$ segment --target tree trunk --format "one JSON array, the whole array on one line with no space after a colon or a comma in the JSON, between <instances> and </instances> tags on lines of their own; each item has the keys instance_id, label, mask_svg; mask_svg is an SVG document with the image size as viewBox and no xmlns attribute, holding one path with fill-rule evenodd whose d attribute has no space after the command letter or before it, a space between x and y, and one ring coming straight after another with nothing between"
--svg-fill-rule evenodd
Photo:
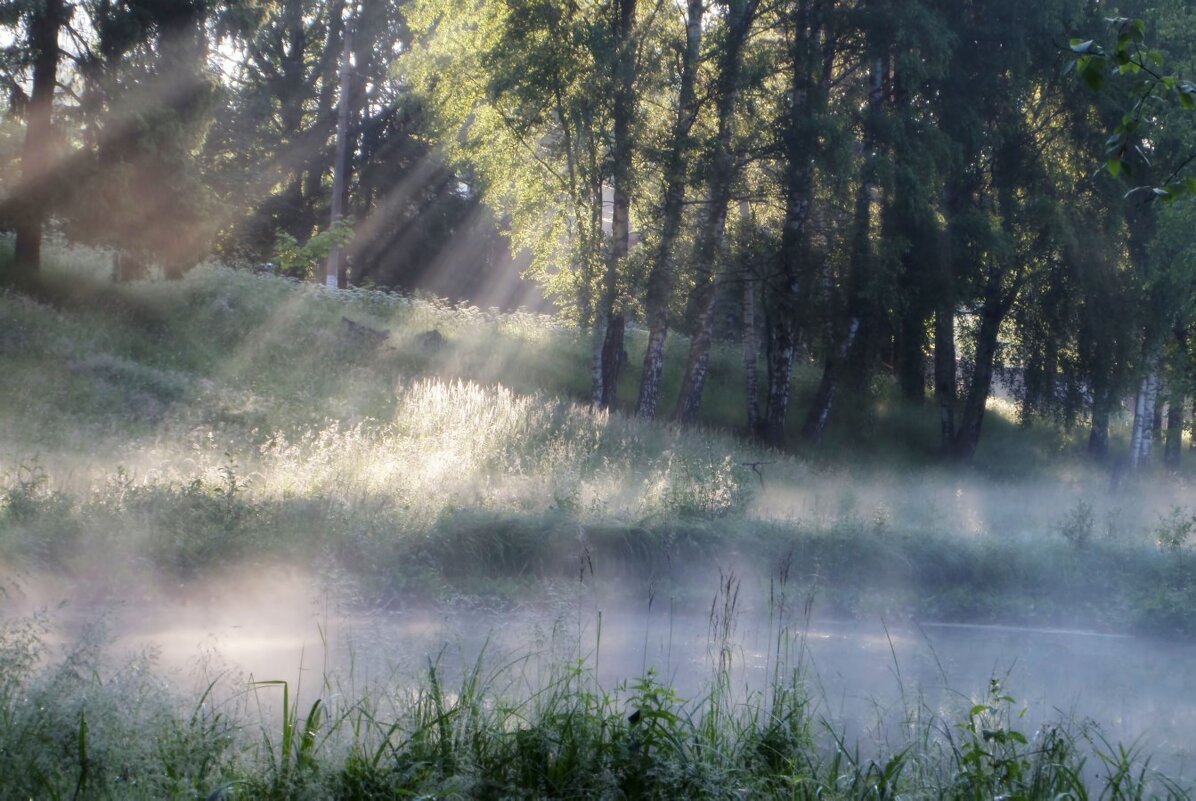
<instances>
[{"instance_id":1,"label":"tree trunk","mask_svg":"<svg viewBox=\"0 0 1196 801\"><path fill-rule=\"evenodd\" d=\"M885 59L875 58L870 66L868 104L862 127L863 132L860 144L863 155L855 201L851 254L849 262L847 315L856 322L851 345L841 362L842 379L855 395L867 394L868 381L877 348L879 318L875 302L871 296L871 285L875 280L875 262L872 227L873 211L877 189L875 173L879 159L877 152L877 130L883 107L884 91ZM829 415L829 407L813 409L806 422L808 427L812 417Z\"/></svg>"},{"instance_id":2,"label":"tree trunk","mask_svg":"<svg viewBox=\"0 0 1196 801\"><path fill-rule=\"evenodd\" d=\"M702 20L705 8L704 0L688 0L686 35L678 108L666 170L666 182L660 240L648 279L645 306L648 328L648 344L645 354L636 414L649 419L655 418L658 404L668 325L668 308L674 281L674 248L683 217L686 178L686 164L690 146L690 131L697 117L696 78L700 55Z\"/></svg>"},{"instance_id":3,"label":"tree trunk","mask_svg":"<svg viewBox=\"0 0 1196 801\"><path fill-rule=\"evenodd\" d=\"M1192 436L1189 440L1189 449L1196 451L1196 436ZM1195 423L1196 421L1196 399L1194 399L1192 405L1192 416Z\"/></svg>"},{"instance_id":4,"label":"tree trunk","mask_svg":"<svg viewBox=\"0 0 1196 801\"><path fill-rule=\"evenodd\" d=\"M1156 391L1156 401L1153 407L1153 411L1151 421L1151 436L1152 446L1158 445L1162 443L1163 435L1164 409L1164 404L1161 397L1159 397L1162 393L1162 386L1160 382L1160 387Z\"/></svg>"},{"instance_id":5,"label":"tree trunk","mask_svg":"<svg viewBox=\"0 0 1196 801\"><path fill-rule=\"evenodd\" d=\"M764 442L776 448L782 448L785 443L785 420L789 403L793 365L796 353L797 333L792 318L783 314L769 320L767 358L767 393L764 419L761 424L761 437Z\"/></svg>"},{"instance_id":6,"label":"tree trunk","mask_svg":"<svg viewBox=\"0 0 1196 801\"><path fill-rule=\"evenodd\" d=\"M603 344L602 360L603 378L603 391L601 402L602 408L613 408L617 401L618 378L622 367L626 361L625 341L625 314L618 310L611 318L606 328L606 333Z\"/></svg>"},{"instance_id":7,"label":"tree trunk","mask_svg":"<svg viewBox=\"0 0 1196 801\"><path fill-rule=\"evenodd\" d=\"M612 365L605 362L607 340L619 340L621 353L623 317L621 310L616 314L619 272L629 249L630 184L632 169L632 119L634 111L635 44L632 36L637 0L618 0L613 25L614 40L617 51L613 66L616 84L612 105L612 172L613 194L611 242L608 254L603 290L594 337L594 363L592 367L592 403L599 408L608 408L614 396L622 359L616 359ZM608 332L612 326L617 330Z\"/></svg>"},{"instance_id":8,"label":"tree trunk","mask_svg":"<svg viewBox=\"0 0 1196 801\"><path fill-rule=\"evenodd\" d=\"M959 426L954 442L954 453L960 460L969 461L974 457L978 445L987 402L991 389L998 342L998 333L1008 307L1001 297L1000 272L995 266L990 271L981 312L981 319L975 347L975 363L967 395L965 399Z\"/></svg>"},{"instance_id":9,"label":"tree trunk","mask_svg":"<svg viewBox=\"0 0 1196 801\"><path fill-rule=\"evenodd\" d=\"M955 339L955 311L948 297L942 297L935 312L935 363L935 396L940 425L940 452L945 455L954 451L955 431L955 410L957 402L957 369Z\"/></svg>"},{"instance_id":10,"label":"tree trunk","mask_svg":"<svg viewBox=\"0 0 1196 801\"><path fill-rule=\"evenodd\" d=\"M758 289L754 264L747 264L744 270L742 286L742 315L745 382L745 402L747 431L750 437L757 435L760 427L758 378L759 340L756 328L756 296ZM741 205L741 213L744 225L750 226L750 211L745 200Z\"/></svg>"},{"instance_id":11,"label":"tree trunk","mask_svg":"<svg viewBox=\"0 0 1196 801\"><path fill-rule=\"evenodd\" d=\"M14 257L14 284L30 283L40 269L43 226L48 212L54 136L52 117L58 63L60 59L59 32L66 19L65 0L44 0L33 7L28 24L30 49L34 57L31 95L26 110L26 128L22 154L22 177L19 191L25 198L17 215Z\"/></svg>"},{"instance_id":12,"label":"tree trunk","mask_svg":"<svg viewBox=\"0 0 1196 801\"><path fill-rule=\"evenodd\" d=\"M319 210L312 207L312 201L324 195L323 182L330 166L330 155L327 146L328 133L335 131L334 99L339 86L339 69L343 59L344 27L343 18L344 0L334 0L329 4L328 17L328 28L319 67L320 88L316 98L316 106L312 125L315 129L324 131L324 138L312 142L312 153L304 166L305 172L303 179L305 204L303 212L304 222L309 229L317 225ZM321 268L317 280L323 282L325 278L325 269Z\"/></svg>"},{"instance_id":13,"label":"tree trunk","mask_svg":"<svg viewBox=\"0 0 1196 801\"><path fill-rule=\"evenodd\" d=\"M1166 467L1172 470L1178 470L1181 464L1182 440L1184 425L1184 398L1174 396L1168 401L1167 420L1167 429L1163 460Z\"/></svg>"},{"instance_id":14,"label":"tree trunk","mask_svg":"<svg viewBox=\"0 0 1196 801\"><path fill-rule=\"evenodd\" d=\"M709 352L711 347L714 310L719 287L712 278L697 288L699 313L694 333L691 338L689 355L683 376L675 417L677 421L686 424L696 423L709 364Z\"/></svg>"},{"instance_id":15,"label":"tree trunk","mask_svg":"<svg viewBox=\"0 0 1196 801\"><path fill-rule=\"evenodd\" d=\"M813 154L817 146L817 130L812 120L821 107L822 92L830 78L830 69L823 69L821 85L815 78L815 65L834 61L821 57L817 21L811 11L809 0L799 0L790 19L789 110L784 123L782 145L785 168L785 213L775 283L765 286L767 334L767 383L765 412L760 431L763 442L777 448L784 447L786 418L790 401L792 374L798 339L797 320L802 287L810 283L810 271L806 268L805 229L812 203L814 178Z\"/></svg>"},{"instance_id":16,"label":"tree trunk","mask_svg":"<svg viewBox=\"0 0 1196 801\"><path fill-rule=\"evenodd\" d=\"M815 446L820 445L830 420L830 415L839 391L842 378L842 369L858 338L861 326L859 318L851 318L845 331L825 360L823 374L802 428L802 437L805 442Z\"/></svg>"},{"instance_id":17,"label":"tree trunk","mask_svg":"<svg viewBox=\"0 0 1196 801\"><path fill-rule=\"evenodd\" d=\"M926 375L924 354L925 338L925 320L911 305L911 310L903 313L897 339L896 356L898 379L902 397L908 401L920 404L926 400Z\"/></svg>"},{"instance_id":18,"label":"tree trunk","mask_svg":"<svg viewBox=\"0 0 1196 801\"><path fill-rule=\"evenodd\" d=\"M348 132L351 100L352 66L350 59L352 44L352 29L346 28L344 35L343 50L341 64L332 196L331 195L330 227L335 227L342 219L347 187L349 162ZM347 272L343 256L343 248L338 244L333 247L328 256L325 271L325 284L332 288L347 288ZM296 176L297 184L300 176Z\"/></svg>"},{"instance_id":19,"label":"tree trunk","mask_svg":"<svg viewBox=\"0 0 1196 801\"><path fill-rule=\"evenodd\" d=\"M1147 358L1147 371L1141 381L1135 403L1135 415L1132 432L1129 459L1129 470L1135 472L1147 466L1152 456L1153 446L1152 427L1158 396L1159 381L1158 370L1158 355L1153 355Z\"/></svg>"},{"instance_id":20,"label":"tree trunk","mask_svg":"<svg viewBox=\"0 0 1196 801\"><path fill-rule=\"evenodd\" d=\"M1112 398L1108 385L1093 386L1092 414L1090 432L1087 449L1089 457L1097 461L1104 461L1108 455L1109 425Z\"/></svg>"},{"instance_id":21,"label":"tree trunk","mask_svg":"<svg viewBox=\"0 0 1196 801\"><path fill-rule=\"evenodd\" d=\"M739 92L743 50L755 17L757 0L734 0L728 4L727 33L720 56L716 102L718 118L718 134L716 139L706 209L694 252L695 260L699 265L699 284L697 290L697 318L681 386L675 417L680 423L696 422L704 389L713 335L714 310L721 290L722 255L728 206L733 183L738 172L733 147L736 108Z\"/></svg>"}]
</instances>

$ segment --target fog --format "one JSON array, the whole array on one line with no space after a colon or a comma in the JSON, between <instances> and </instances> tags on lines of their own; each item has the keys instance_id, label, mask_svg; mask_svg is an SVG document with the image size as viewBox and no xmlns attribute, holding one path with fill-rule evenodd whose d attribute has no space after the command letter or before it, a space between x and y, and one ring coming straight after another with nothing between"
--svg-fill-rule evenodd
<instances>
[{"instance_id":1,"label":"fog","mask_svg":"<svg viewBox=\"0 0 1196 801\"><path fill-rule=\"evenodd\" d=\"M927 728L946 738L972 705L983 701L994 678L1012 698L1013 725L1029 736L1046 726L1065 726L1108 746L1119 742L1150 758L1151 767L1175 778L1196 778L1196 644L1098 631L917 621L835 620L812 612L806 599L786 599L766 582L746 583L729 575L704 607L655 594L635 602L581 583L561 590L552 603L499 608L472 605L469 600L396 609L371 608L321 575L296 568L258 564L186 586L100 587L27 574L8 581L2 609L8 619L40 613L48 619L53 649L65 649L101 624L106 658L114 664L145 653L162 677L180 690L196 694L215 679L221 696L271 714L281 699L252 682L287 681L303 707L318 698L346 697L378 687L400 693L425 681L429 665L435 664L446 688L478 666L490 692L513 698L531 696L562 666L582 662L607 692L651 671L689 702L701 702L723 654L729 659L730 691L743 701L762 696L777 671L798 670L810 696L809 713L826 748L842 746L862 756L895 752Z\"/></svg>"},{"instance_id":2,"label":"fog","mask_svg":"<svg viewBox=\"0 0 1196 801\"><path fill-rule=\"evenodd\" d=\"M575 665L605 694L650 671L698 710L716 680L748 710L793 668L809 693L808 717L824 748L890 755L928 736L950 740L996 678L1020 732L1058 724L1110 751L1120 741L1167 774L1193 779L1193 718L1196 500L1188 477L1151 474L1118 480L993 410L992 449L973 467L930 465L929 455L879 447L877 457L769 453L725 430L686 429L588 409L568 392L589 347L571 332L529 318L492 316L374 293L332 303L281 282L216 270L195 273L175 288L150 283L137 291L182 293L159 317L204 336L164 338L156 360L134 358L147 340L141 330L108 332L120 349L80 325L61 333L61 317L29 304L12 306L28 343L46 341L57 349L24 362L0 416L0 627L32 616L46 620L44 665L62 664L78 645L97 646L114 671L143 657L184 707L214 697L245 727L280 710L279 680L300 705L397 698L426 685L431 664L447 689L476 667L490 696L529 698ZM394 346L354 356L340 338L345 311L387 331ZM229 348L195 361L189 374L164 350L201 343L242 317L259 322L224 332ZM415 344L429 329L447 342L433 359ZM57 404L39 400L48 386L67 387Z\"/></svg>"}]
</instances>

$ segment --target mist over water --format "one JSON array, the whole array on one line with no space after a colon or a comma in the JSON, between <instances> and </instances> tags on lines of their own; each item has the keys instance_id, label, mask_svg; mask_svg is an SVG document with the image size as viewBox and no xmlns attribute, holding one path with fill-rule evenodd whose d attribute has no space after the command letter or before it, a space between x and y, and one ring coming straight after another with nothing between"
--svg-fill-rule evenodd
<instances>
[{"instance_id":1,"label":"mist over water","mask_svg":"<svg viewBox=\"0 0 1196 801\"><path fill-rule=\"evenodd\" d=\"M294 568L258 565L167 593L146 588L110 589L102 599L81 597L77 587L26 578L3 602L10 618L47 609L53 645L64 648L102 620L107 658L115 663L145 653L164 679L186 693L216 678L227 697L251 695L257 708L276 715L280 699L261 689L249 693L253 681L287 681L302 708L319 698L382 687L399 694L422 683L432 665L450 692L468 670L478 669L492 692L513 699L534 695L563 666L583 664L605 692L651 672L688 702L700 702L711 686L721 654L730 657L730 691L745 702L766 692L773 675L797 669L806 685L816 733L828 749L840 745L864 758L897 751L930 721L940 736L948 737L973 704L983 703L994 679L1012 699L1013 725L1030 737L1044 727L1065 726L1109 745L1121 743L1150 758L1151 767L1175 778L1196 778L1196 643L1083 630L913 621L891 623L879 618L842 620L770 607L766 584L742 585L729 618L713 585L709 608L658 597L635 603L585 592L561 592L553 603L498 609L463 602L402 609L368 609L322 584L322 577Z\"/></svg>"}]
</instances>

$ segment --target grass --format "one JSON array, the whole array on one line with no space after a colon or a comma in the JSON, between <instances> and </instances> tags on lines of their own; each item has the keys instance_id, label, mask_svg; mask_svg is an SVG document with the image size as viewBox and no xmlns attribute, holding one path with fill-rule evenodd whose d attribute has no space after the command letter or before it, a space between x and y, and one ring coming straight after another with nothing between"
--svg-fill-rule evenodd
<instances>
[{"instance_id":1,"label":"grass","mask_svg":"<svg viewBox=\"0 0 1196 801\"><path fill-rule=\"evenodd\" d=\"M839 432L819 459L761 450L717 426L696 431L592 412L575 400L584 390L588 340L544 317L494 314L360 289L341 292L211 266L180 281L112 285L101 274L108 262L88 251L65 249L47 271L46 300L0 295L0 500L0 560L29 570L82 571L100 559L115 580L149 562L167 581L197 579L243 559L336 560L374 597L407 600L474 594L501 601L571 575L582 553L593 552L636 593L648 579L702 587L722 564L759 576L792 552L824 611L838 615L997 621L1188 632L1196 630L1192 554L1183 523L1193 515L1185 478L1161 483L1152 476L1110 492L1108 477L1056 452L1066 440L994 418L989 437L1009 461L966 470L910 465L898 444L934 419L880 399L860 437L894 430L878 459L843 456L851 432ZM378 348L359 341L342 317L389 334ZM725 373L738 360L736 347L715 354ZM720 409L732 391L723 380L712 385ZM443 346L426 348L420 334L441 331Z\"/></svg>"},{"instance_id":2,"label":"grass","mask_svg":"<svg viewBox=\"0 0 1196 801\"><path fill-rule=\"evenodd\" d=\"M780 579L772 608L770 663L762 686L744 685L735 645L738 583L727 575L710 613L708 681L693 698L682 698L652 670L607 689L596 678L602 635L578 660L550 662L542 673L534 649L512 657L479 657L461 670L430 657L421 673L363 683L352 674L324 675L314 697L285 681L202 680L192 702L155 678L144 658L112 667L92 634L61 654L48 655L42 620L8 620L0 634L0 776L0 798L82 798L621 798L930 799L1189 798L1187 789L1152 770L1147 755L1109 742L1093 724L1066 720L1030 722L997 678L980 697L960 700L949 712L930 707L911 691L897 727L864 746L848 741L825 715L825 701L809 693L805 679L804 640Z\"/></svg>"},{"instance_id":3,"label":"grass","mask_svg":"<svg viewBox=\"0 0 1196 801\"><path fill-rule=\"evenodd\" d=\"M1121 750L1077 722L1023 731L1002 688L946 716L911 701L901 738L865 752L820 721L803 680L800 631L780 621L767 682L748 692L732 681L735 605L725 580L731 571L762 587L782 573L790 597L811 598L806 615L841 618L1012 623L1191 636L1196 630L1196 560L1190 478L1129 480L1112 490L1109 477L1082 464L1070 434L1022 427L993 410L977 467L954 470L932 464L933 413L895 403L882 387L873 406L847 410L820 455L770 452L736 436L738 347L717 347L704 427L684 429L586 409L589 339L544 317L498 314L365 290L336 291L209 266L178 281L111 285L102 254L58 247L39 299L0 293L0 565L44 581L173 592L262 564L317 565L363 606L390 609L442 604L505 610L571 596L579 574L594 580L599 604L659 594L687 607L708 604L710 586L724 587L706 692L684 701L656 674L606 690L597 683L598 652L553 663L550 678L531 681L518 658L504 668L486 659L468 671L433 661L419 678L343 687L329 674L314 695L283 682L203 682L190 702L162 682L144 659L113 667L95 638L59 655L44 621L8 617L0 641L0 797L587 797L964 798L1131 797L1182 792L1144 769L1145 756ZM621 401L631 404L638 364L635 332ZM374 348L342 317L389 335ZM800 398L817 375L803 367L794 386ZM673 371L686 344L677 337L669 345ZM738 614L778 614L774 600Z\"/></svg>"}]
</instances>

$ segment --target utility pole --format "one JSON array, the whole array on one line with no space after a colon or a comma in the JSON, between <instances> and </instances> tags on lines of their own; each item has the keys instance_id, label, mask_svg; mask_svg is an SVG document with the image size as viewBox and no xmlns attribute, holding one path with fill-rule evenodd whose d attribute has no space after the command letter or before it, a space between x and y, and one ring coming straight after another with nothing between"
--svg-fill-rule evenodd
<instances>
[{"instance_id":1,"label":"utility pole","mask_svg":"<svg viewBox=\"0 0 1196 801\"><path fill-rule=\"evenodd\" d=\"M352 73L351 52L352 24L345 24L344 42L339 80L340 81L337 132L334 162L334 179L331 202L331 224L334 228L343 216L343 198L346 185L348 125ZM347 275L342 256L344 249L337 243L330 252L326 267L326 286L333 288L347 288Z\"/></svg>"}]
</instances>

